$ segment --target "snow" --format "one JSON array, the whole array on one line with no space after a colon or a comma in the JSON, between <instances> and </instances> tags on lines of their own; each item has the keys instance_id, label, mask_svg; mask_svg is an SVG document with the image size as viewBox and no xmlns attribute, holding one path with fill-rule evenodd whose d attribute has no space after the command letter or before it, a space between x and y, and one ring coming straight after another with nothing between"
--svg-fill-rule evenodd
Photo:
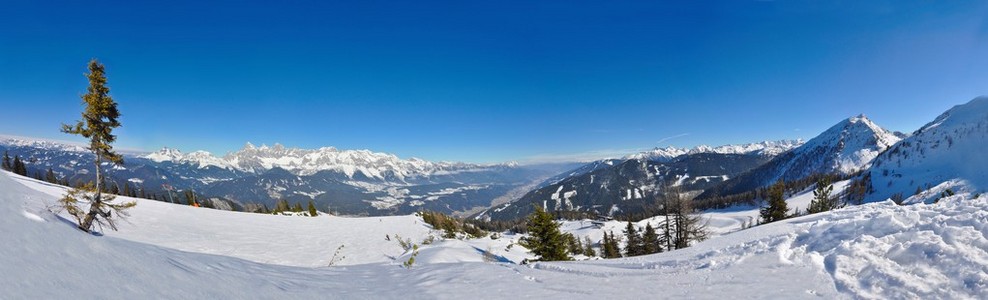
<instances>
[{"instance_id":1,"label":"snow","mask_svg":"<svg viewBox=\"0 0 988 300\"><path fill-rule=\"evenodd\" d=\"M837 173L847 175L870 167L873 160L881 153L900 140L895 134L879 126L863 115L859 115L842 121L792 151L794 158L788 160L788 164L784 166L780 175L788 179L799 178L815 173Z\"/></svg>"},{"instance_id":2,"label":"snow","mask_svg":"<svg viewBox=\"0 0 988 300\"><path fill-rule=\"evenodd\" d=\"M775 156L798 147L803 144L803 140L782 140L778 141L766 141L755 143L736 145L724 145L716 147L712 147L705 145L698 146L691 149L685 148L668 147L664 148L657 148L647 151L627 156L625 159L644 159L663 162L668 161L676 157L687 154L713 153L722 154L755 154L769 156Z\"/></svg>"},{"instance_id":3,"label":"snow","mask_svg":"<svg viewBox=\"0 0 988 300\"><path fill-rule=\"evenodd\" d=\"M401 159L392 154L375 152L367 150L339 150L333 147L324 147L316 149L289 148L279 144L269 147L265 145L257 147L248 142L241 150L230 153L222 157L217 157L206 151L195 151L186 155L178 150L165 147L159 151L147 154L141 157L157 162L170 162L194 165L199 168L214 167L251 173L258 173L275 168L281 168L298 175L306 176L315 174L321 171L335 171L343 174L351 179L360 174L372 179L387 181L394 179L400 182L412 178L486 171L492 168L509 167L519 167L515 161L501 164L482 165L453 162L432 162L415 158Z\"/></svg>"},{"instance_id":4,"label":"snow","mask_svg":"<svg viewBox=\"0 0 988 300\"><path fill-rule=\"evenodd\" d=\"M868 196L868 201L881 201L900 193L905 198L912 196L918 188L923 190L949 182L955 186L953 190L961 189L984 192L988 185L988 156L983 155L988 141L988 97L979 97L965 104L956 106L947 111L928 124L877 157L870 172L875 193ZM939 195L909 199L909 203L934 201Z\"/></svg>"},{"instance_id":5,"label":"snow","mask_svg":"<svg viewBox=\"0 0 988 300\"><path fill-rule=\"evenodd\" d=\"M452 299L475 298L517 299L538 298L560 299L649 298L695 299L700 298L858 298L983 299L988 293L988 197L961 193L932 204L898 206L888 200L777 222L716 237L682 250L631 258L518 265L512 262L529 257L519 245L510 246L520 236L440 241L421 247L411 270L399 266L409 256L393 241L385 241L384 234L397 232L419 244L430 231L417 217L356 218L275 216L212 210L141 200L128 223L121 224L121 232L108 232L101 237L82 234L71 224L44 210L62 191L56 186L0 171L0 239L0 274L4 279L0 299L71 298L127 299L149 298L213 299L218 298L353 298ZM567 231L594 236L602 231L588 222L563 224ZM338 266L325 267L340 243L345 257ZM499 262L484 262L483 253L490 249ZM611 221L603 227L619 233L623 225Z\"/></svg>"}]
</instances>

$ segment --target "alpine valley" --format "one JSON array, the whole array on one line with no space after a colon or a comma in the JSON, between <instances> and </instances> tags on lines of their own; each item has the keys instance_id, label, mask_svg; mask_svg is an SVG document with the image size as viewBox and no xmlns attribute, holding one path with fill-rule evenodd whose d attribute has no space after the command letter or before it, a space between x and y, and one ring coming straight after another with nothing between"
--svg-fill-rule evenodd
<instances>
[{"instance_id":1,"label":"alpine valley","mask_svg":"<svg viewBox=\"0 0 988 300\"><path fill-rule=\"evenodd\" d=\"M304 204L311 200L320 211L346 215L402 215L424 210L455 214L489 207L493 201L517 188L543 180L570 165L520 166L514 163L484 165L450 162L432 162L414 158L401 159L394 155L363 150L341 150L330 147L315 149L288 148L278 144L258 147L248 143L240 150L219 158L205 151L184 153L176 149L165 148L153 153L125 153L125 164L106 168L110 187L119 190L127 190L163 201L186 203L182 192L190 191L214 207L229 210L257 211L264 207L273 207L278 200ZM80 146L66 143L14 137L0 138L0 151L8 151L9 155L23 157L30 175L46 173L48 169L69 183L92 180L93 166L91 156Z\"/></svg>"}]
</instances>

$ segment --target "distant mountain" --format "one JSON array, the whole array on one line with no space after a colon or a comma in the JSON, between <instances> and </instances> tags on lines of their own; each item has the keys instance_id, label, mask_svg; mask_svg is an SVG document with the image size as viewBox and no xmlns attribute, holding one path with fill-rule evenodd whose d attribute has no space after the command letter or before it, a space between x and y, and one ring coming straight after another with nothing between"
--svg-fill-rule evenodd
<instances>
[{"instance_id":1,"label":"distant mountain","mask_svg":"<svg viewBox=\"0 0 988 300\"><path fill-rule=\"evenodd\" d=\"M988 157L985 153L988 148L988 97L983 96L961 105L954 106L876 158L869 170L872 188L874 192L866 197L868 201L878 201L888 199L897 195L911 202L928 202L938 198L949 188L956 193L966 192L977 193L988 190ZM914 196L917 190L924 191L931 190Z\"/></svg>"},{"instance_id":2,"label":"distant mountain","mask_svg":"<svg viewBox=\"0 0 988 300\"><path fill-rule=\"evenodd\" d=\"M533 211L534 204L552 211L579 211L605 215L616 215L641 212L655 204L655 194L667 186L677 186L683 192L694 195L701 191L769 161L776 155L800 145L801 141L780 141L743 145L712 147L703 146L692 149L666 148L631 155L624 159L614 159L597 161L554 177L538 188L526 194L518 201L497 206L477 214L474 218L489 220L513 220L522 218Z\"/></svg>"},{"instance_id":3,"label":"distant mountain","mask_svg":"<svg viewBox=\"0 0 988 300\"><path fill-rule=\"evenodd\" d=\"M125 164L106 169L112 183L163 195L163 185L167 184L181 190L193 190L201 196L229 202L229 207L243 207L253 204L272 206L277 199L286 199L293 203L314 200L320 210L350 215L382 215L405 214L425 209L451 213L490 207L493 201L516 188L533 184L550 175L545 169L524 167L513 163L486 165L449 162L432 162L419 159L401 159L394 155L363 150L340 150L330 147L315 149L287 148L281 145L256 147L248 143L244 148L223 157L216 157L205 151L186 153L168 147L152 153L125 155ZM0 138L0 148L25 159L30 173L43 172L49 168L70 182L92 180L92 157L83 147L61 143L12 138Z\"/></svg>"},{"instance_id":4,"label":"distant mountain","mask_svg":"<svg viewBox=\"0 0 988 300\"><path fill-rule=\"evenodd\" d=\"M770 185L780 179L790 181L804 178L814 174L836 174L849 175L869 167L873 159L901 139L901 135L882 128L864 116L860 115L843 120L804 144L788 152L783 153L763 165L739 175L704 192L698 198L729 195L749 191Z\"/></svg>"},{"instance_id":5,"label":"distant mountain","mask_svg":"<svg viewBox=\"0 0 988 300\"><path fill-rule=\"evenodd\" d=\"M701 145L694 148L678 148L674 147L658 148L643 152L630 155L624 159L643 159L651 161L660 162L669 161L682 155L689 154L711 153L720 154L753 154L769 156L775 156L797 147L803 144L803 140L782 140L778 141L765 141L756 143L733 145L726 145L715 147Z\"/></svg>"},{"instance_id":6,"label":"distant mountain","mask_svg":"<svg viewBox=\"0 0 988 300\"><path fill-rule=\"evenodd\" d=\"M431 177L482 171L497 167L514 166L514 164L482 165L448 162L432 162L414 158L403 160L392 154L373 152L366 150L341 150L331 147L312 149L288 148L276 143L272 148L265 145L257 147L248 142L241 150L230 153L220 159L203 150L186 154L174 149L165 148L157 152L148 154L142 157L157 162L169 162L193 165L202 168L210 166L249 173L259 174L272 169L279 168L301 176L311 175L324 171L331 171L351 179L358 178L391 182L413 182L419 180L427 180Z\"/></svg>"}]
</instances>

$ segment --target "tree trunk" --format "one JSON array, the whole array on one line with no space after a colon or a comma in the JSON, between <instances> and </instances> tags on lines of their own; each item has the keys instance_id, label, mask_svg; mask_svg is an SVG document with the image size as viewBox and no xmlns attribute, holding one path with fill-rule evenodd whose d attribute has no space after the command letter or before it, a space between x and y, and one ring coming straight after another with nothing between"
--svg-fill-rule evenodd
<instances>
[{"instance_id":1,"label":"tree trunk","mask_svg":"<svg viewBox=\"0 0 988 300\"><path fill-rule=\"evenodd\" d=\"M90 232L97 213L100 211L101 203L101 188L100 184L101 180L101 171L100 166L101 162L101 158L98 153L95 165L96 175L95 192L95 196L92 201L90 208L83 221L78 228L86 232Z\"/></svg>"}]
</instances>

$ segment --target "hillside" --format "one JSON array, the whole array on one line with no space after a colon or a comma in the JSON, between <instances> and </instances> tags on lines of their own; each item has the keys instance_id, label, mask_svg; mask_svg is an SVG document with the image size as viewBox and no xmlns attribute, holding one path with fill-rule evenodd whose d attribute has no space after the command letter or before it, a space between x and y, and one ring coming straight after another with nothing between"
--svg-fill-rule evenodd
<instances>
[{"instance_id":1,"label":"hillside","mask_svg":"<svg viewBox=\"0 0 988 300\"><path fill-rule=\"evenodd\" d=\"M331 257L333 241L355 238L343 253L348 256L367 251L374 256L379 247L362 242L380 240L380 234L392 230L421 230L416 226L400 229L407 217L354 219L349 222L383 224L369 227L315 226L337 222L328 217L312 218L262 215L198 209L143 200L120 232L101 237L86 235L42 209L55 198L13 181L8 173L0 171L0 225L6 230L0 248L0 274L12 279L0 289L2 298L50 298L75 297L112 299L142 297L196 299L235 298L276 298L289 294L295 298L365 298L458 299L473 297L511 299L535 297L558 299L641 298L656 297L679 299L737 297L912 298L976 298L988 292L986 273L987 252L977 249L988 243L976 228L988 227L988 198L970 199L971 194L959 194L932 205L898 206L889 202L876 203L770 224L718 237L682 250L634 258L593 261L540 263L523 266L508 262L483 263L476 248L488 247L476 240L443 242L422 249L420 264L408 271L391 261L341 267L295 267L276 264L297 257ZM280 226L277 237L262 227L273 222ZM251 255L272 265L237 258ZM44 185L29 179L17 179L34 186ZM213 233L228 231L223 239L214 237ZM230 244L230 249L210 247L216 244ZM299 238L291 238L290 232L300 232Z\"/></svg>"},{"instance_id":2,"label":"hillside","mask_svg":"<svg viewBox=\"0 0 988 300\"><path fill-rule=\"evenodd\" d=\"M527 193L517 201L494 207L473 217L484 220L515 220L523 218L533 211L534 204L552 211L576 211L596 215L608 215L613 216L644 213L657 207L657 198L665 187L676 187L682 192L693 195L761 165L775 156L802 143L798 141L779 141L715 147L702 146L691 149L665 148L634 154L623 160L603 160L594 162L555 177L538 188Z\"/></svg>"},{"instance_id":3,"label":"hillside","mask_svg":"<svg viewBox=\"0 0 988 300\"><path fill-rule=\"evenodd\" d=\"M988 139L988 97L979 97L965 104L954 106L875 159L873 166L869 171L873 193L867 196L868 201L879 201L894 197L909 198L907 203L928 202L940 198L942 193L949 189L955 192L984 192L988 187L988 157L984 155ZM917 190L930 192L916 194Z\"/></svg>"},{"instance_id":4,"label":"hillside","mask_svg":"<svg viewBox=\"0 0 988 300\"><path fill-rule=\"evenodd\" d=\"M830 174L849 175L868 168L874 158L901 139L901 135L885 130L862 115L843 120L795 149L777 156L765 164L744 173L712 188L699 195L700 199L718 196L725 196L744 192L767 186L778 180L793 181L815 174Z\"/></svg>"}]
</instances>

